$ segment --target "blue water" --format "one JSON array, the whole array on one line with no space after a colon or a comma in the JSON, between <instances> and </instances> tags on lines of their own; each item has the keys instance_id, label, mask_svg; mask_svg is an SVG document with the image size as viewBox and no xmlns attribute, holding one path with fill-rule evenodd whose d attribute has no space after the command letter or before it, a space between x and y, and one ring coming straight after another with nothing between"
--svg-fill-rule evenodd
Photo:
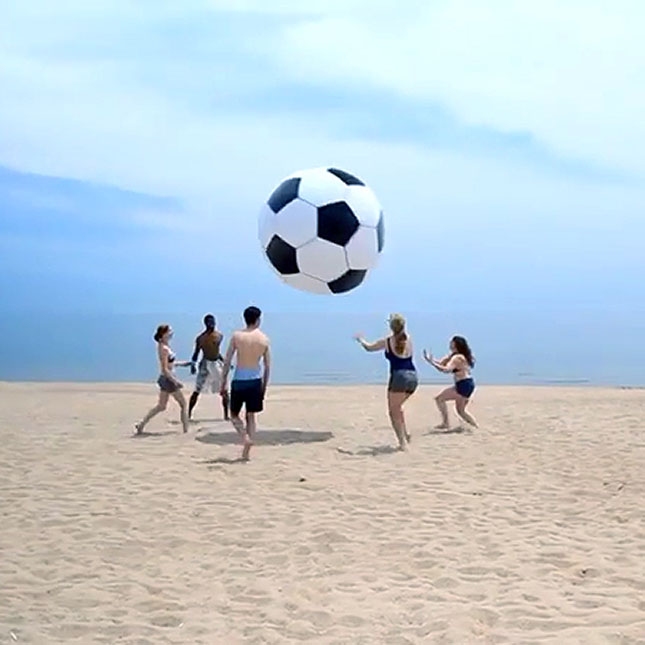
<instances>
[{"instance_id":1,"label":"blue water","mask_svg":"<svg viewBox=\"0 0 645 645\"><path fill-rule=\"evenodd\" d=\"M429 347L438 355L445 352L448 338L454 333L464 334L470 340L477 358L476 377L480 383L502 384L571 383L637 386L645 384L645 314L587 311L566 314L521 311L473 312L408 314L408 321L423 382L439 383L447 379L423 363L420 357L422 348ZM5 313L0 318L0 380L35 381L154 381L157 374L155 347L152 337L157 323L169 321L176 331L173 346L179 358L190 359L195 336L201 328L201 314L94 315ZM386 362L380 354L366 354L351 338L356 331L374 339L384 335L386 314L291 314L265 313L263 328L271 336L274 362L273 379L276 383L338 384L383 383L386 377ZM219 314L218 325L227 336L240 324L237 314ZM179 377L190 380L189 372L179 370Z\"/></svg>"}]
</instances>

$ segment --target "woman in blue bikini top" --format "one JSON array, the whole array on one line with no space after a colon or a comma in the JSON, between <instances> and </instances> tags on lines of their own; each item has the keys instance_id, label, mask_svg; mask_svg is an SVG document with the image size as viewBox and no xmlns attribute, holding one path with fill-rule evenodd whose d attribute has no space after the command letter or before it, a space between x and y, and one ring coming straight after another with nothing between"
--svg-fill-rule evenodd
<instances>
[{"instance_id":1,"label":"woman in blue bikini top","mask_svg":"<svg viewBox=\"0 0 645 645\"><path fill-rule=\"evenodd\" d=\"M474 357L466 339L461 336L454 336L450 342L450 355L440 360L434 359L430 353L424 350L423 354L426 361L438 370L444 373L452 373L454 377L454 385L442 391L435 399L443 421L436 427L440 429L449 429L447 401L454 400L457 413L460 417L473 427L478 427L475 418L466 411L466 407L475 389L475 383L471 375L471 370L474 366Z\"/></svg>"}]
</instances>

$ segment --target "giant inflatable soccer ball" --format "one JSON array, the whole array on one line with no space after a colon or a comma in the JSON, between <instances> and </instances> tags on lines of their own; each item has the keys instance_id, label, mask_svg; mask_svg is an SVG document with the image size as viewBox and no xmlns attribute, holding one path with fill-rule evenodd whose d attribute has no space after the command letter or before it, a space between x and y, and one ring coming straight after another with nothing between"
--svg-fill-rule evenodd
<instances>
[{"instance_id":1,"label":"giant inflatable soccer ball","mask_svg":"<svg viewBox=\"0 0 645 645\"><path fill-rule=\"evenodd\" d=\"M273 192L261 211L259 219L259 235L263 250L270 264L281 279L292 287L319 294L337 294L350 291L362 283L370 269L375 266L384 243L383 213L374 193L357 177L337 168L318 168L298 172L285 179Z\"/></svg>"}]
</instances>

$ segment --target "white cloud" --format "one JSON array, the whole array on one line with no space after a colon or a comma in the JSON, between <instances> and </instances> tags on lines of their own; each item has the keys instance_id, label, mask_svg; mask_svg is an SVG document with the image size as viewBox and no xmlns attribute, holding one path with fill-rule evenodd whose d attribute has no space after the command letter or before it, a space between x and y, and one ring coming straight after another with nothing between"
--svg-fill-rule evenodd
<instances>
[{"instance_id":1,"label":"white cloud","mask_svg":"<svg viewBox=\"0 0 645 645\"><path fill-rule=\"evenodd\" d=\"M375 85L405 95L441 101L469 124L483 124L502 130L528 130L561 154L608 164L630 171L645 172L642 150L645 142L645 47L642 35L645 25L645 5L633 0L622 0L610 3L599 0L547 0L540 2L455 0L427 3L425 10L409 14L407 25L390 24L366 11L361 17L332 12L324 18L287 26L275 53L286 70L300 79Z\"/></svg>"},{"instance_id":2,"label":"white cloud","mask_svg":"<svg viewBox=\"0 0 645 645\"><path fill-rule=\"evenodd\" d=\"M230 70L230 59L246 51L280 66L279 78L259 67L243 80L249 87L300 80L385 88L394 94L443 102L469 123L486 124L502 130L527 129L561 153L638 172L644 168L640 152L645 140L640 114L644 112L645 84L638 81L645 48L635 36L641 4L625 1L614 3L567 1L481 3L471 0L372 4L364 0L266 3L197 1L180 6L173 3L97 2L90 5L69 1L60 4L26 2L11 7L0 44L0 79L4 90L0 108L0 162L27 170L113 183L124 187L187 198L194 212L239 231L241 213L252 213L278 179L297 168L331 163L346 166L374 183L390 208L396 206L410 222L430 203L461 205L464 211L501 211L509 198L518 210L540 192L554 196L551 204L570 202L571 218L587 207L583 188L495 159L470 159L460 153L337 138L307 114L267 115L259 104L253 114L208 108L241 82ZM240 33L240 48L227 57L205 45L191 51L191 31L205 11L314 14L307 20L277 22L258 40ZM164 28L172 33L179 16L187 33L185 50L162 47ZM201 86L203 96L185 95L162 81L166 75L185 77ZM151 28L155 33L155 56L142 57ZM629 192L621 206L627 213L638 200Z\"/></svg>"},{"instance_id":3,"label":"white cloud","mask_svg":"<svg viewBox=\"0 0 645 645\"><path fill-rule=\"evenodd\" d=\"M0 66L3 100L0 104L2 162L29 169L118 182L123 185L186 194L205 194L209 187L209 167L218 166L229 156L240 156L240 146L276 151L285 137L301 138L313 125L302 121L302 133L289 121L261 115L261 104L253 117L213 114L174 84L176 78L188 79L215 102L241 82L224 53L205 44L191 51L189 33L185 51L169 36L165 49L163 33L172 34L179 20L188 31L209 16L218 22L218 11L312 16L308 19L272 24L260 36L239 33L239 51L230 51L232 59L243 51L272 62L282 71L279 79L259 69L243 78L248 87L301 80L363 87L367 84L401 95L445 104L468 124L482 124L504 131L527 130L559 154L635 172L645 172L642 149L645 144L645 49L641 38L645 8L636 1L567 0L539 2L455 0L371 3L366 0L286 0L268 3L263 0L197 0L187 3L97 2L88 4L70 0L56 4L32 1L10 6L1 27ZM145 46L152 35L156 40L152 56ZM334 145L332 134L324 138Z\"/></svg>"}]
</instances>

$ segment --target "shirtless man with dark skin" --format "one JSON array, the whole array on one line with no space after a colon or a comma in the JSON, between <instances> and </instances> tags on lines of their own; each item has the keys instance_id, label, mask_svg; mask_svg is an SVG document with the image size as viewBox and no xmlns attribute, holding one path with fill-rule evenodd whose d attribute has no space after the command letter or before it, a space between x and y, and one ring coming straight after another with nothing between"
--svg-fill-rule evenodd
<instances>
[{"instance_id":1,"label":"shirtless man with dark skin","mask_svg":"<svg viewBox=\"0 0 645 645\"><path fill-rule=\"evenodd\" d=\"M223 336L216 328L216 319L211 313L204 317L205 330L196 337L194 353L192 357L191 374L197 373L195 388L190 398L189 405L189 419L201 392L210 387L212 393L221 393L223 411L225 421L229 418L228 411L229 403L226 388L222 389L222 366L223 360L220 349L222 344ZM202 357L197 368L195 366L201 352Z\"/></svg>"}]
</instances>

